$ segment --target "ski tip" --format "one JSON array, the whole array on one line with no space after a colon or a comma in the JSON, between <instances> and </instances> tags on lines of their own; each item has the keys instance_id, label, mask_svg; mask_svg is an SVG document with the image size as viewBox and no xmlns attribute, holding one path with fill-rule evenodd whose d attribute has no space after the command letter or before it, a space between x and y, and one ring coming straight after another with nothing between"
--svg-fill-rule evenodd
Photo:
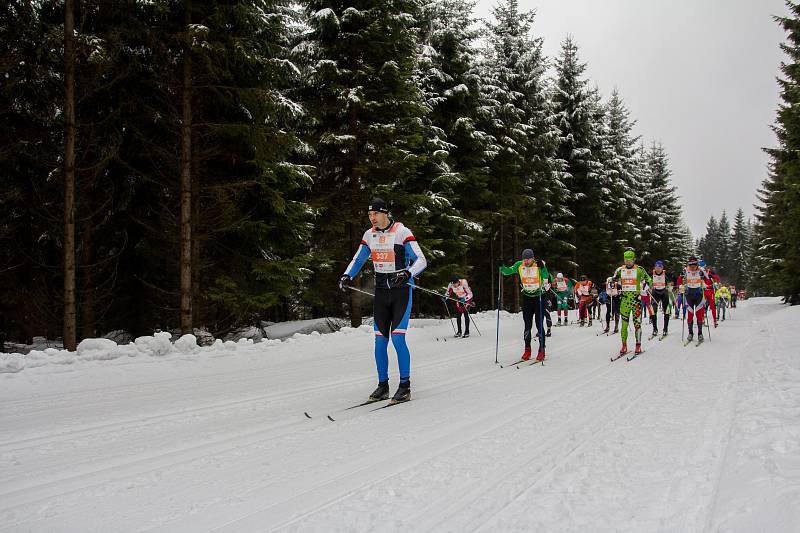
<instances>
[{"instance_id":1,"label":"ski tip","mask_svg":"<svg viewBox=\"0 0 800 533\"><path fill-rule=\"evenodd\" d=\"M304 412L304 414L307 418L311 419L312 417L308 412Z\"/></svg>"},{"instance_id":2,"label":"ski tip","mask_svg":"<svg viewBox=\"0 0 800 533\"><path fill-rule=\"evenodd\" d=\"M329 415L327 415L327 419L333 422L334 421L336 420Z\"/></svg>"}]
</instances>

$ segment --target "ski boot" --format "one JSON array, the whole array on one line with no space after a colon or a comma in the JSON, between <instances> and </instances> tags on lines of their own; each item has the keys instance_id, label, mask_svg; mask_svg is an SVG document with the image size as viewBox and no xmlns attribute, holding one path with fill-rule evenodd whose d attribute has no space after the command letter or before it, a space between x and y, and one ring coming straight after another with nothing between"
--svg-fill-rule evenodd
<instances>
[{"instance_id":1,"label":"ski boot","mask_svg":"<svg viewBox=\"0 0 800 533\"><path fill-rule=\"evenodd\" d=\"M592 327L592 320L591 317L588 321L588 327Z\"/></svg>"},{"instance_id":2,"label":"ski boot","mask_svg":"<svg viewBox=\"0 0 800 533\"><path fill-rule=\"evenodd\" d=\"M546 333L546 337L551 337L551 328L548 328Z\"/></svg>"},{"instance_id":3,"label":"ski boot","mask_svg":"<svg viewBox=\"0 0 800 533\"><path fill-rule=\"evenodd\" d=\"M462 336L462 338L469 338L470 335L469 332L465 332Z\"/></svg>"},{"instance_id":4,"label":"ski boot","mask_svg":"<svg viewBox=\"0 0 800 533\"><path fill-rule=\"evenodd\" d=\"M694 333L691 331L689 331L687 338L687 342L692 342L694 338Z\"/></svg>"},{"instance_id":5,"label":"ski boot","mask_svg":"<svg viewBox=\"0 0 800 533\"><path fill-rule=\"evenodd\" d=\"M623 341L622 344L619 354L621 356L627 353L628 352L627 343Z\"/></svg>"},{"instance_id":6,"label":"ski boot","mask_svg":"<svg viewBox=\"0 0 800 533\"><path fill-rule=\"evenodd\" d=\"M717 328L718 326L718 324L716 320L714 322L714 328Z\"/></svg>"},{"instance_id":7,"label":"ski boot","mask_svg":"<svg viewBox=\"0 0 800 533\"><path fill-rule=\"evenodd\" d=\"M375 390L369 397L368 401L373 402L378 401L385 400L389 398L389 386L388 381L379 382L378 386Z\"/></svg>"},{"instance_id":8,"label":"ski boot","mask_svg":"<svg viewBox=\"0 0 800 533\"><path fill-rule=\"evenodd\" d=\"M652 333L652 337L657 337L658 335L658 330L655 328L654 328Z\"/></svg>"},{"instance_id":9,"label":"ski boot","mask_svg":"<svg viewBox=\"0 0 800 533\"><path fill-rule=\"evenodd\" d=\"M642 343L637 343L635 347L634 355L638 355L642 353L641 344Z\"/></svg>"},{"instance_id":10,"label":"ski boot","mask_svg":"<svg viewBox=\"0 0 800 533\"><path fill-rule=\"evenodd\" d=\"M454 336L455 338L459 338L462 337L462 333L459 331L457 332L456 332Z\"/></svg>"},{"instance_id":11,"label":"ski boot","mask_svg":"<svg viewBox=\"0 0 800 533\"><path fill-rule=\"evenodd\" d=\"M585 323L583 319L579 321L579 327L584 327L585 325Z\"/></svg>"},{"instance_id":12,"label":"ski boot","mask_svg":"<svg viewBox=\"0 0 800 533\"><path fill-rule=\"evenodd\" d=\"M537 354L536 361L539 362L543 362L545 358L545 349L541 347L540 347Z\"/></svg>"},{"instance_id":13,"label":"ski boot","mask_svg":"<svg viewBox=\"0 0 800 533\"><path fill-rule=\"evenodd\" d=\"M531 347L529 346L527 347L526 347L524 352L521 358L524 361L526 361L530 359L531 355Z\"/></svg>"},{"instance_id":14,"label":"ski boot","mask_svg":"<svg viewBox=\"0 0 800 533\"><path fill-rule=\"evenodd\" d=\"M603 331L603 334L608 334L610 330L609 326L606 326Z\"/></svg>"},{"instance_id":15,"label":"ski boot","mask_svg":"<svg viewBox=\"0 0 800 533\"><path fill-rule=\"evenodd\" d=\"M562 325L561 319L562 318L558 317L557 324L555 325L560 326Z\"/></svg>"},{"instance_id":16,"label":"ski boot","mask_svg":"<svg viewBox=\"0 0 800 533\"><path fill-rule=\"evenodd\" d=\"M401 382L396 392L390 401L390 404L395 404L409 401L411 400L410 381Z\"/></svg>"},{"instance_id":17,"label":"ski boot","mask_svg":"<svg viewBox=\"0 0 800 533\"><path fill-rule=\"evenodd\" d=\"M698 334L698 343L702 343L704 341L704 337L702 331L699 331Z\"/></svg>"}]
</instances>

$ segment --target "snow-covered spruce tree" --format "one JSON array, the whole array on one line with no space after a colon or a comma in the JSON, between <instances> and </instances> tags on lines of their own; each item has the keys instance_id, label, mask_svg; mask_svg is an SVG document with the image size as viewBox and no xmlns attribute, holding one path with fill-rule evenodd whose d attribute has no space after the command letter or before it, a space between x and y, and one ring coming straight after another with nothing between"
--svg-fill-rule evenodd
<instances>
[{"instance_id":1,"label":"snow-covered spruce tree","mask_svg":"<svg viewBox=\"0 0 800 533\"><path fill-rule=\"evenodd\" d=\"M420 172L432 209L425 225L432 230L425 235L424 245L437 260L432 262L425 276L427 284L440 285L446 284L452 274L466 275L473 270L466 260L467 250L476 248L482 240L481 225L472 219L462 200L472 188L479 189L486 173L487 146L486 135L476 128L476 115L480 97L480 80L476 70L476 53L475 42L480 34L473 14L474 2L462 0L434 0L423 3L418 23L419 37L419 54L416 79L427 113L423 119L425 160ZM489 298L483 298L482 303L489 304Z\"/></svg>"},{"instance_id":2,"label":"snow-covered spruce tree","mask_svg":"<svg viewBox=\"0 0 800 533\"><path fill-rule=\"evenodd\" d=\"M604 163L608 183L603 191L608 203L605 214L607 227L613 232L614 241L610 244L614 260L612 264L618 262L626 246L632 245L633 229L629 218L635 214L634 202L639 196L638 190L632 186L636 161L634 157L640 137L633 135L632 131L636 121L631 118L630 113L616 88L607 102L605 112L605 121L608 156Z\"/></svg>"},{"instance_id":3,"label":"snow-covered spruce tree","mask_svg":"<svg viewBox=\"0 0 800 533\"><path fill-rule=\"evenodd\" d=\"M651 184L651 171L648 161L647 149L641 141L634 152L633 167L629 177L628 192L627 196L629 208L627 217L631 232L629 243L637 251L637 260L645 264L652 264L653 258L650 250L656 236L654 232L656 226L657 216L648 209L652 189Z\"/></svg>"},{"instance_id":4,"label":"snow-covered spruce tree","mask_svg":"<svg viewBox=\"0 0 800 533\"><path fill-rule=\"evenodd\" d=\"M554 261L552 253L566 254L565 248L570 245L563 242L564 225L550 223L551 216L562 215L564 187L557 172L559 167L554 160L556 136L553 121L553 112L547 98L548 88L544 75L547 65L542 49L542 40L531 36L533 12L520 12L517 1L509 0L498 4L493 11L494 20L487 25L487 43L481 68L483 87L479 127L491 136L489 171L485 187L469 197L469 212L475 212L491 236L488 246L490 254L476 250L473 255L475 263L486 265L490 280L495 276L497 259L507 261L517 256L522 248L530 247Z\"/></svg>"},{"instance_id":5,"label":"snow-covered spruce tree","mask_svg":"<svg viewBox=\"0 0 800 533\"><path fill-rule=\"evenodd\" d=\"M800 303L800 107L800 46L800 5L790 0L786 2L790 12L788 17L774 17L787 34L787 41L781 44L781 48L788 57L788 61L783 61L780 68L783 76L778 79L782 102L778 109L776 123L773 128L778 140L778 147L766 149L772 160L771 173L764 182L759 194L761 203L757 217L759 231L763 238L757 252L765 264L769 265L766 273L786 300L794 305Z\"/></svg>"},{"instance_id":6,"label":"snow-covered spruce tree","mask_svg":"<svg viewBox=\"0 0 800 533\"><path fill-rule=\"evenodd\" d=\"M732 233L730 263L728 275L728 281L733 284L738 288L744 288L748 281L750 256L749 251L749 243L750 237L748 224L741 207L736 212Z\"/></svg>"},{"instance_id":7,"label":"snow-covered spruce tree","mask_svg":"<svg viewBox=\"0 0 800 533\"><path fill-rule=\"evenodd\" d=\"M684 246L688 236L683 232L685 227L682 217L682 211L677 194L677 190L672 184L668 155L661 144L653 143L645 156L649 168L650 188L646 195L647 199L646 204L647 211L652 215L654 225L651 232L651 242L649 246L651 257L648 266L656 260L663 260L672 272L676 272L681 269L686 259L687 251Z\"/></svg>"},{"instance_id":8,"label":"snow-covered spruce tree","mask_svg":"<svg viewBox=\"0 0 800 533\"><path fill-rule=\"evenodd\" d=\"M730 223L726 211L723 209L718 225L718 231L717 238L718 242L717 259L715 263L711 265L719 276L727 281L731 266L731 232Z\"/></svg>"},{"instance_id":9,"label":"snow-covered spruce tree","mask_svg":"<svg viewBox=\"0 0 800 533\"><path fill-rule=\"evenodd\" d=\"M570 36L562 42L560 55L556 60L556 79L552 97L559 135L558 158L564 162L564 183L570 194L566 203L570 216L566 225L571 226L571 243L573 247L572 268L573 275L584 273L599 275L607 273L608 265L594 264L590 256L596 244L596 231L602 214L596 209L596 200L602 193L602 183L597 179L599 158L597 154L593 154L591 148L595 142L596 128L594 124L596 100L584 75L586 64L580 61L578 54L578 46Z\"/></svg>"},{"instance_id":10,"label":"snow-covered spruce tree","mask_svg":"<svg viewBox=\"0 0 800 533\"><path fill-rule=\"evenodd\" d=\"M310 157L317 169L317 177L308 198L319 215L313 236L312 251L316 255L315 274L309 289L318 297L315 313L335 313L341 298L336 292L336 280L358 247L366 224L365 207L371 195L383 195L393 212L416 232L423 247L428 251L422 223L437 209L438 198L427 195L420 169L426 164L423 117L428 113L416 83L418 49L417 28L418 3L412 0L389 2L375 0L354 2L310 1L306 6L309 30L300 45L307 55L305 103L314 126L307 142L314 152ZM351 323L355 326L361 323L362 300L352 291L349 304Z\"/></svg>"},{"instance_id":11,"label":"snow-covered spruce tree","mask_svg":"<svg viewBox=\"0 0 800 533\"><path fill-rule=\"evenodd\" d=\"M708 264L713 266L718 257L719 241L718 237L719 233L719 225L715 216L711 215L707 223L705 234L698 240L697 247L701 258Z\"/></svg>"}]
</instances>

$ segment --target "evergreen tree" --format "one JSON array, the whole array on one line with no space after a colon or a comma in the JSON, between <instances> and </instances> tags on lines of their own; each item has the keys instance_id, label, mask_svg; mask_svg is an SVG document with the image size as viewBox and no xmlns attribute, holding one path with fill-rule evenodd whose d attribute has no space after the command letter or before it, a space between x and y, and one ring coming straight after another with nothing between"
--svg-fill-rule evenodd
<instances>
[{"instance_id":1,"label":"evergreen tree","mask_svg":"<svg viewBox=\"0 0 800 533\"><path fill-rule=\"evenodd\" d=\"M596 200L602 196L602 182L596 178L601 171L598 154L592 154L592 146L596 144L596 119L597 99L593 94L584 75L586 64L579 60L577 44L569 37L561 44L561 52L556 61L556 80L553 96L553 100L556 117L556 125L560 131L558 151L558 158L564 162L564 182L569 194L566 204L570 217L563 225L571 230L572 257L569 266L574 276L584 272L592 276L601 276L607 272L608 265L603 258L595 259L591 252L597 244L595 240L596 231L603 221L602 210L596 209Z\"/></svg>"},{"instance_id":2,"label":"evergreen tree","mask_svg":"<svg viewBox=\"0 0 800 533\"><path fill-rule=\"evenodd\" d=\"M739 208L735 216L732 236L731 249L728 278L737 288L744 288L747 284L749 280L749 262L750 264L749 249L750 237L748 224L745 219L743 210Z\"/></svg>"},{"instance_id":3,"label":"evergreen tree","mask_svg":"<svg viewBox=\"0 0 800 533\"><path fill-rule=\"evenodd\" d=\"M313 246L317 267L310 289L317 299L314 303L317 312L327 313L335 308L332 304L342 300L335 292L337 279L358 247L365 225L365 206L372 195L385 195L395 214L416 231L425 231L419 223L429 218L441 198L426 194L427 177L419 171L425 163L423 142L425 106L415 81L418 40L416 28L417 3L409 0L388 3L375 0L358 2L310 1L307 6L310 30L301 46L308 51L306 103L314 126L308 144L314 147L312 159L318 173L309 201L319 214L319 224L315 229ZM349 311L352 325L360 325L362 300L351 291ZM424 250L430 252L424 235L418 235ZM438 254L431 253L432 266Z\"/></svg>"},{"instance_id":4,"label":"evergreen tree","mask_svg":"<svg viewBox=\"0 0 800 533\"><path fill-rule=\"evenodd\" d=\"M650 233L650 242L648 246L652 261L663 260L668 268L674 272L681 270L687 255L685 244L687 239L676 188L672 184L668 157L662 145L654 142L646 155L646 160L649 171L650 185L646 195L647 212L651 215L653 227Z\"/></svg>"},{"instance_id":5,"label":"evergreen tree","mask_svg":"<svg viewBox=\"0 0 800 533\"><path fill-rule=\"evenodd\" d=\"M607 227L611 229L615 238L612 247L613 264L617 263L625 248L634 243L634 221L639 215L642 199L634 179L637 161L635 157L640 137L633 135L632 131L636 122L631 118L630 113L616 88L612 93L607 104L605 113L609 156L604 165L608 176L608 184L604 193L609 199L609 204L605 209Z\"/></svg>"},{"instance_id":6,"label":"evergreen tree","mask_svg":"<svg viewBox=\"0 0 800 533\"><path fill-rule=\"evenodd\" d=\"M708 219L705 235L699 239L697 245L698 251L705 263L712 266L716 263L718 256L718 246L719 225L715 217L713 215Z\"/></svg>"},{"instance_id":7,"label":"evergreen tree","mask_svg":"<svg viewBox=\"0 0 800 533\"><path fill-rule=\"evenodd\" d=\"M439 259L425 272L430 284L446 285L451 274L467 275L473 269L466 262L466 253L482 240L480 224L471 219L471 214L464 211L463 193L475 183L485 182L487 151L484 133L476 129L480 90L480 81L477 71L475 42L479 35L473 12L474 2L462 0L435 0L422 5L419 26L419 54L416 79L427 112L424 118L426 162L419 171L430 180L429 195L435 202L435 209L427 223L425 243Z\"/></svg>"},{"instance_id":8,"label":"evergreen tree","mask_svg":"<svg viewBox=\"0 0 800 533\"><path fill-rule=\"evenodd\" d=\"M717 258L713 265L711 265L719 276L727 281L729 277L731 268L731 230L729 221L725 210L724 209L718 223L718 232L716 237L717 243Z\"/></svg>"},{"instance_id":9,"label":"evergreen tree","mask_svg":"<svg viewBox=\"0 0 800 533\"><path fill-rule=\"evenodd\" d=\"M800 154L800 93L800 5L788 0L789 17L774 18L787 33L787 41L780 46L789 59L781 63L782 78L778 80L783 101L779 107L774 130L778 139L778 147L766 150L772 160L772 171L759 192L758 230L762 237L757 253L766 268L765 273L787 301L793 304L800 303Z\"/></svg>"}]
</instances>

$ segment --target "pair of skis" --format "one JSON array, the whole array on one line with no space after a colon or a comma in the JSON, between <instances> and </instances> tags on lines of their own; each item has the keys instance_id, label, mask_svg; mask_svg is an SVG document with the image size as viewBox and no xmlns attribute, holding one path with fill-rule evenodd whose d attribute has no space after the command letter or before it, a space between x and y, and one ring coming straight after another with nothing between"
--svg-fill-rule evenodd
<instances>
[{"instance_id":1,"label":"pair of skis","mask_svg":"<svg viewBox=\"0 0 800 533\"><path fill-rule=\"evenodd\" d=\"M620 353L615 356L611 356L610 361L613 362L629 354L630 353L629 351L625 351ZM626 357L626 361L630 362L631 361L637 357L645 352L645 350L642 350L638 353L634 353L633 355Z\"/></svg>"},{"instance_id":2,"label":"pair of skis","mask_svg":"<svg viewBox=\"0 0 800 533\"><path fill-rule=\"evenodd\" d=\"M368 400L368 401L348 407L334 411L326 415L327 419L332 422L336 421L335 415L339 415L348 411L374 404L379 404L388 400ZM386 404L367 411L372 412L384 409L398 405L408 403L408 401L398 402L393 402L390 399ZM312 419L315 417L306 410L304 414L308 419Z\"/></svg>"},{"instance_id":3,"label":"pair of skis","mask_svg":"<svg viewBox=\"0 0 800 533\"><path fill-rule=\"evenodd\" d=\"M694 342L694 346L697 347L699 347L704 341L704 339L699 339L695 342L692 340L688 340L684 342L683 346L686 347L690 344Z\"/></svg>"},{"instance_id":4,"label":"pair of skis","mask_svg":"<svg viewBox=\"0 0 800 533\"><path fill-rule=\"evenodd\" d=\"M500 368L504 368L515 367L519 369L524 366L533 366L537 364L541 364L541 366L544 366L544 360L540 361L536 360L536 358L532 358L527 360L522 359L513 363L502 365L504 364L500 364Z\"/></svg>"}]
</instances>

